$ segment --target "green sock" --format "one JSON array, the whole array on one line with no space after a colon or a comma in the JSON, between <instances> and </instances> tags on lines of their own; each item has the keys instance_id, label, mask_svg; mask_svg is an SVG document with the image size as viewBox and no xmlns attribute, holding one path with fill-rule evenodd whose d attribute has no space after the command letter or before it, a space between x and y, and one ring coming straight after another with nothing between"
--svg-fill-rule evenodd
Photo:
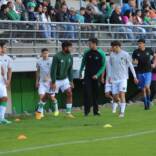
<instances>
[{"instance_id":1,"label":"green sock","mask_svg":"<svg viewBox=\"0 0 156 156\"><path fill-rule=\"evenodd\" d=\"M70 103L68 104L66 104L66 113L71 113L72 109L72 104Z\"/></svg>"},{"instance_id":2,"label":"green sock","mask_svg":"<svg viewBox=\"0 0 156 156\"><path fill-rule=\"evenodd\" d=\"M8 103L5 101L1 102L0 101L0 106L5 106L6 107Z\"/></svg>"}]
</instances>

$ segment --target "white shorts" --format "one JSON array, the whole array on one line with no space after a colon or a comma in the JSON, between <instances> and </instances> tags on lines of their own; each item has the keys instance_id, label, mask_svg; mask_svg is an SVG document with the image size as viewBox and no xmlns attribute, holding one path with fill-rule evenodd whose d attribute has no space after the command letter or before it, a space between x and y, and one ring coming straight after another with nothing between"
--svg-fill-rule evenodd
<instances>
[{"instance_id":1,"label":"white shorts","mask_svg":"<svg viewBox=\"0 0 156 156\"><path fill-rule=\"evenodd\" d=\"M56 80L56 88L55 93L58 93L60 89L63 93L64 92L68 89L72 87L71 86L68 78L67 78L63 80Z\"/></svg>"},{"instance_id":2,"label":"white shorts","mask_svg":"<svg viewBox=\"0 0 156 156\"><path fill-rule=\"evenodd\" d=\"M5 84L4 83L0 83L0 98L5 97L7 97L7 89Z\"/></svg>"},{"instance_id":3,"label":"white shorts","mask_svg":"<svg viewBox=\"0 0 156 156\"><path fill-rule=\"evenodd\" d=\"M106 83L105 86L105 93L113 92L112 91L112 84Z\"/></svg>"},{"instance_id":4,"label":"white shorts","mask_svg":"<svg viewBox=\"0 0 156 156\"><path fill-rule=\"evenodd\" d=\"M56 93L52 91L51 88L50 83L52 82L40 82L38 90L39 95L45 95L47 92L47 94L51 94L51 95Z\"/></svg>"},{"instance_id":5,"label":"white shorts","mask_svg":"<svg viewBox=\"0 0 156 156\"><path fill-rule=\"evenodd\" d=\"M113 82L112 85L112 93L113 95L117 94L121 92L127 92L127 78L126 80L122 80L117 82Z\"/></svg>"}]
</instances>

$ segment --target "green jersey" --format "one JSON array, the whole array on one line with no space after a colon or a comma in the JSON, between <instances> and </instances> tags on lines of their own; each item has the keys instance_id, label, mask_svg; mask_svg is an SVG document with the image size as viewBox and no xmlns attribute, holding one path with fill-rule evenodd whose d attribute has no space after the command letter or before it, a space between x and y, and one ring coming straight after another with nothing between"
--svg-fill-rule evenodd
<instances>
[{"instance_id":1,"label":"green jersey","mask_svg":"<svg viewBox=\"0 0 156 156\"><path fill-rule=\"evenodd\" d=\"M92 76L96 75L98 79L99 76L100 77L105 70L106 66L106 57L105 53L101 48L97 48L97 50L96 50L97 52L91 52L94 50L89 49L85 50L82 60L81 66L80 69L80 75L81 75L84 68L85 68L85 75L88 76Z\"/></svg>"},{"instance_id":2,"label":"green jersey","mask_svg":"<svg viewBox=\"0 0 156 156\"><path fill-rule=\"evenodd\" d=\"M61 52L58 53L54 55L51 68L51 77L52 83L55 83L56 80L62 80L68 78L69 78L70 83L73 79L73 72L72 74L73 70L72 72L73 68L72 69L73 65L73 59L70 53L65 53L61 51Z\"/></svg>"}]
</instances>

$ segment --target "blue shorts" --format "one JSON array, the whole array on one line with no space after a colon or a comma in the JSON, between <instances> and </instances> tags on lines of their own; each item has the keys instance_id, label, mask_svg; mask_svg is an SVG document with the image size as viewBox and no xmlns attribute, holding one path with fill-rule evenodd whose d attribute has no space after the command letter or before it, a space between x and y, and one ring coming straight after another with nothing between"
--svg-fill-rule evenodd
<instances>
[{"instance_id":1,"label":"blue shorts","mask_svg":"<svg viewBox=\"0 0 156 156\"><path fill-rule=\"evenodd\" d=\"M137 76L139 81L138 87L140 88L138 89L142 89L146 86L150 86L151 84L152 77L152 73L151 72L147 72L147 73L138 74Z\"/></svg>"}]
</instances>

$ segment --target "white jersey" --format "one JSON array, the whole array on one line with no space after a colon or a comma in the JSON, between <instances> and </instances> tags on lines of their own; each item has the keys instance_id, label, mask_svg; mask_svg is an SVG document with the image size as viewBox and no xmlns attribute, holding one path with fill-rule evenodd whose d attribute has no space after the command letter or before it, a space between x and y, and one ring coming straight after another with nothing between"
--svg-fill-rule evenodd
<instances>
[{"instance_id":1,"label":"white jersey","mask_svg":"<svg viewBox=\"0 0 156 156\"><path fill-rule=\"evenodd\" d=\"M9 68L13 69L12 68L12 61L11 57L7 56L9 55L3 54L5 55L0 55L0 61L2 64L2 65L4 72L4 79L7 80L8 67Z\"/></svg>"},{"instance_id":2,"label":"white jersey","mask_svg":"<svg viewBox=\"0 0 156 156\"><path fill-rule=\"evenodd\" d=\"M136 78L136 74L134 68L132 64L132 61L130 55L126 52L122 50L118 53L116 53L112 52L110 56L109 63L110 69L109 67L109 71L108 74L110 79L111 77L112 82L116 82L124 80L127 80L129 77L129 73L128 69L130 68L130 69L132 73L134 78Z\"/></svg>"},{"instance_id":3,"label":"white jersey","mask_svg":"<svg viewBox=\"0 0 156 156\"><path fill-rule=\"evenodd\" d=\"M2 72L2 63L0 61L0 83L3 79Z\"/></svg>"},{"instance_id":4,"label":"white jersey","mask_svg":"<svg viewBox=\"0 0 156 156\"><path fill-rule=\"evenodd\" d=\"M37 70L38 68L40 72L39 75L39 81L42 82L50 82L51 81L50 74L52 62L52 61L49 57L47 60L43 60L43 58L42 58L38 61L37 62Z\"/></svg>"},{"instance_id":5,"label":"white jersey","mask_svg":"<svg viewBox=\"0 0 156 156\"><path fill-rule=\"evenodd\" d=\"M106 60L106 84L109 84L109 76L110 66L110 62L109 64L110 57L107 57Z\"/></svg>"}]
</instances>

